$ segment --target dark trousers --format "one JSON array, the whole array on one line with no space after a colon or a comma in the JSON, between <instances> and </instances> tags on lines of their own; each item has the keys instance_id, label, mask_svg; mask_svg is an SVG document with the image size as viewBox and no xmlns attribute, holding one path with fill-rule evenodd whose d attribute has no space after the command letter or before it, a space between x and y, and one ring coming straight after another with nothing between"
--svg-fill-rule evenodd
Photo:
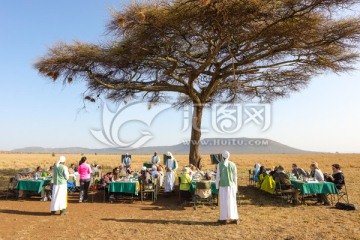
<instances>
[{"instance_id":1,"label":"dark trousers","mask_svg":"<svg viewBox=\"0 0 360 240\"><path fill-rule=\"evenodd\" d=\"M88 198L88 191L90 184L90 179L81 179L80 182L80 200L87 200Z\"/></svg>"},{"instance_id":2,"label":"dark trousers","mask_svg":"<svg viewBox=\"0 0 360 240\"><path fill-rule=\"evenodd\" d=\"M326 194L317 194L317 201L319 202L328 203L326 204L330 203L328 199Z\"/></svg>"},{"instance_id":3,"label":"dark trousers","mask_svg":"<svg viewBox=\"0 0 360 240\"><path fill-rule=\"evenodd\" d=\"M186 191L180 190L180 197L181 201L190 201L192 200L192 196L190 192L188 191Z\"/></svg>"}]
</instances>

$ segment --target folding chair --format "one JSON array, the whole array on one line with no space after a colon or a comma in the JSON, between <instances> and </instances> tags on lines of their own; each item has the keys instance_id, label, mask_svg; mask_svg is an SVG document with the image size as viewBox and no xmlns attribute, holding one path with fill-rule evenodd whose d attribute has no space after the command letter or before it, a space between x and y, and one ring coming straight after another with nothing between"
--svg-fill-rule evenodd
<instances>
[{"instance_id":1,"label":"folding chair","mask_svg":"<svg viewBox=\"0 0 360 240\"><path fill-rule=\"evenodd\" d=\"M7 200L10 193L14 194L15 196L16 197L17 197L16 184L14 182L14 177L11 177L9 180L8 188L6 194L6 200Z\"/></svg>"},{"instance_id":2,"label":"folding chair","mask_svg":"<svg viewBox=\"0 0 360 240\"><path fill-rule=\"evenodd\" d=\"M339 188L337 189L338 191L337 195L338 197L338 202L340 202L343 198L344 202L346 197L346 203L349 203L348 194L346 184L344 180L344 183L342 187L343 188Z\"/></svg>"},{"instance_id":3,"label":"folding chair","mask_svg":"<svg viewBox=\"0 0 360 240\"><path fill-rule=\"evenodd\" d=\"M248 170L249 174L249 185L252 186L256 186L256 181L255 183L254 176L255 176L253 172L254 171L250 169Z\"/></svg>"},{"instance_id":4,"label":"folding chair","mask_svg":"<svg viewBox=\"0 0 360 240\"><path fill-rule=\"evenodd\" d=\"M293 185L289 184L291 185L285 184L281 184L279 177L275 177L276 186L275 188L275 192L276 194L281 196L281 203L283 206L284 196L286 197L286 201L288 202L292 200L296 200L293 197L296 190L296 189L293 188ZM283 188L286 186L290 186L290 189Z\"/></svg>"},{"instance_id":5,"label":"folding chair","mask_svg":"<svg viewBox=\"0 0 360 240\"><path fill-rule=\"evenodd\" d=\"M152 198L152 201L155 202L156 200L156 195L155 197L156 193L156 183L155 185L152 181L152 183L146 183L142 181L141 184L141 201L144 201L145 197L145 195L150 194L151 194Z\"/></svg>"},{"instance_id":6,"label":"folding chair","mask_svg":"<svg viewBox=\"0 0 360 240\"><path fill-rule=\"evenodd\" d=\"M211 207L213 207L214 203L211 190L211 182L209 181L199 181L201 182L196 182L196 187L195 192L193 198L194 205L193 207L195 211L197 208L198 203L205 203L210 204Z\"/></svg>"},{"instance_id":7,"label":"folding chair","mask_svg":"<svg viewBox=\"0 0 360 240\"><path fill-rule=\"evenodd\" d=\"M67 187L68 193L72 193L75 192L76 189L75 180L74 176L70 176L68 180Z\"/></svg>"}]
</instances>

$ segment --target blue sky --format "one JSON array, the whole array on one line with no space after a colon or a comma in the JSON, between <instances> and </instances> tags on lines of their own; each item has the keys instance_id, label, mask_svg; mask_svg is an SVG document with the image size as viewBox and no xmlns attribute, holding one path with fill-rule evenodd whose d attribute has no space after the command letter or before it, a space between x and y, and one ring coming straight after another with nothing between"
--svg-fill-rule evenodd
<instances>
[{"instance_id":1,"label":"blue sky","mask_svg":"<svg viewBox=\"0 0 360 240\"><path fill-rule=\"evenodd\" d=\"M91 129L100 129L102 125L102 111L98 104L87 104L86 110L82 109L83 105L82 94L85 88L81 83L65 86L60 83L54 83L39 76L32 66L36 59L44 54L48 48L58 41L70 41L77 40L96 43L106 38L105 25L110 17L109 8L119 8L128 1L112 1L108 0L96 1L80 0L74 1L66 0L60 1L20 0L16 1L4 0L0 8L0 117L0 150L10 150L15 148L31 146L54 147L72 147L76 146L94 148L108 147L94 138L90 132ZM293 94L290 98L278 100L272 104L272 125L265 133L255 126L244 126L235 134L220 135L213 132L205 133L202 137L260 137L269 138L294 147L308 150L334 152L360 152L360 116L359 105L360 73L359 70L340 75L328 74L314 78L311 84L301 92ZM154 136L146 145L157 145L176 144L190 137L189 131L182 132L182 111L167 109L152 122L151 131ZM142 123L132 123L123 126L121 134L128 140L135 139L145 127ZM137 112L130 113L135 119L144 116L150 116L150 112ZM114 104L108 103L111 110L118 108ZM209 114L205 114L204 122L209 122ZM360 63L355 67L360 70Z\"/></svg>"}]
</instances>

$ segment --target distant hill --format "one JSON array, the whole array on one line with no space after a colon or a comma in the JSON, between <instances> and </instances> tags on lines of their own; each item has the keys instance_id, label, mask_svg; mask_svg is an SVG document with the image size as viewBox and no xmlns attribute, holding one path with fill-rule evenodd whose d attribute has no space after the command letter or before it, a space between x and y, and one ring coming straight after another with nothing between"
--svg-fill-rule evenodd
<instances>
[{"instance_id":1,"label":"distant hill","mask_svg":"<svg viewBox=\"0 0 360 240\"><path fill-rule=\"evenodd\" d=\"M269 139L239 138L207 138L201 140L200 149L202 154L219 153L226 150L233 154L304 154L317 153L315 152L307 151L294 148ZM169 146L158 146L144 147L136 149L126 150L115 148L109 148L93 149L76 147L62 148L53 148L31 147L21 148L12 150L11 152L24 153L56 153L79 154L117 154L127 152L130 154L150 154L156 151L159 153L164 153L168 151L172 152L174 154L188 154L189 150L189 143L180 143L180 144Z\"/></svg>"}]
</instances>

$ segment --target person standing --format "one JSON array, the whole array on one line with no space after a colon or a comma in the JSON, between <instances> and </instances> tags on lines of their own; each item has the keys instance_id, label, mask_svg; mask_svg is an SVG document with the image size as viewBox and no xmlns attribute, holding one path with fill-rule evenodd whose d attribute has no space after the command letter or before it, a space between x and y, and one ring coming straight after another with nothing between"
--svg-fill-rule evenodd
<instances>
[{"instance_id":1,"label":"person standing","mask_svg":"<svg viewBox=\"0 0 360 240\"><path fill-rule=\"evenodd\" d=\"M53 180L52 178L53 184L51 203L50 209L52 215L56 213L56 211L60 211L60 215L64 215L67 214L67 181L69 177L69 175L68 168L64 165L66 160L65 156L60 156L59 160L58 161L53 169L53 174L52 172Z\"/></svg>"},{"instance_id":2,"label":"person standing","mask_svg":"<svg viewBox=\"0 0 360 240\"><path fill-rule=\"evenodd\" d=\"M79 163L78 172L80 176L80 194L79 203L88 201L88 190L90 185L91 175L91 167L90 165L86 163L87 158L85 156L83 157L82 157Z\"/></svg>"},{"instance_id":3,"label":"person standing","mask_svg":"<svg viewBox=\"0 0 360 240\"><path fill-rule=\"evenodd\" d=\"M176 170L178 167L177 161L173 156L171 152L167 152L166 170L165 187L165 193L169 193L174 191L175 179L175 174Z\"/></svg>"},{"instance_id":4,"label":"person standing","mask_svg":"<svg viewBox=\"0 0 360 240\"><path fill-rule=\"evenodd\" d=\"M157 152L154 152L154 155L152 156L151 163L156 166L160 164L160 158L157 154Z\"/></svg>"},{"instance_id":5,"label":"person standing","mask_svg":"<svg viewBox=\"0 0 360 240\"><path fill-rule=\"evenodd\" d=\"M127 152L122 160L122 163L125 170L126 173L129 166L130 166L132 161L128 153Z\"/></svg>"},{"instance_id":6,"label":"person standing","mask_svg":"<svg viewBox=\"0 0 360 240\"><path fill-rule=\"evenodd\" d=\"M238 214L236 197L237 191L237 169L235 164L229 160L230 154L228 151L224 151L222 155L223 159L217 166L216 181L216 188L219 189L220 211L220 216L219 223L226 224L228 220L232 220L235 224L239 224L239 218Z\"/></svg>"}]
</instances>

